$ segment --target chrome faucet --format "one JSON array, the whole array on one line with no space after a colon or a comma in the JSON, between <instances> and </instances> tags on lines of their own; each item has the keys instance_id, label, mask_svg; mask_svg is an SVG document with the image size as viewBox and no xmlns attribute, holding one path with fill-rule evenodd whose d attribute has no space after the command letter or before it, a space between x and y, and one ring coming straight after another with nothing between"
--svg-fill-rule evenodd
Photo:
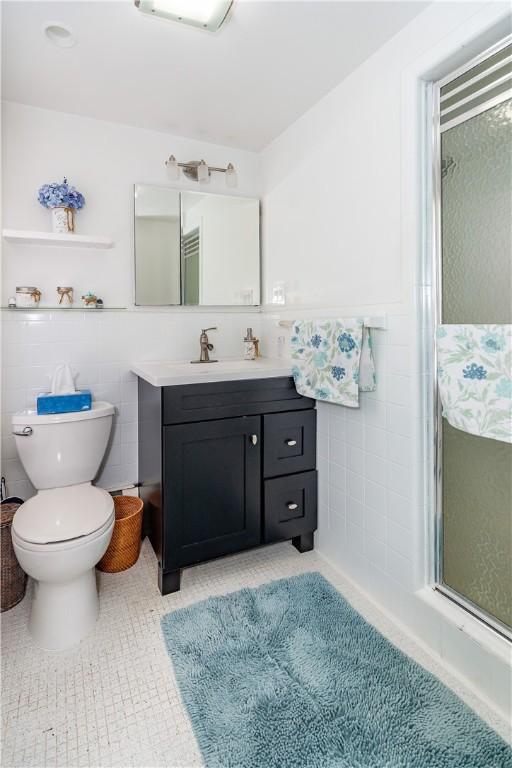
<instances>
[{"instance_id":1,"label":"chrome faucet","mask_svg":"<svg viewBox=\"0 0 512 768\"><path fill-rule=\"evenodd\" d=\"M213 350L214 347L212 343L210 343L208 337L207 332L213 330L217 330L217 327L210 327L212 328L202 329L199 341L200 347L200 359L191 361L193 363L213 363L218 361L210 358L208 353Z\"/></svg>"}]
</instances>

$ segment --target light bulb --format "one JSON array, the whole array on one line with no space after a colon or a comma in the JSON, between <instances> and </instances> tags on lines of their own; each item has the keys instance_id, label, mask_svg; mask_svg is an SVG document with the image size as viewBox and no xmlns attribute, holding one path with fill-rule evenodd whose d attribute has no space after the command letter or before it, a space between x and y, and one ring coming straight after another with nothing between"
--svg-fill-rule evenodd
<instances>
[{"instance_id":1,"label":"light bulb","mask_svg":"<svg viewBox=\"0 0 512 768\"><path fill-rule=\"evenodd\" d=\"M166 162L167 169L168 173L170 179L175 180L179 179L180 170L176 159L174 155L171 155Z\"/></svg>"},{"instance_id":2,"label":"light bulb","mask_svg":"<svg viewBox=\"0 0 512 768\"><path fill-rule=\"evenodd\" d=\"M237 186L237 173L232 163L229 163L226 170L225 174L225 178L226 186L230 188L233 188Z\"/></svg>"},{"instance_id":3,"label":"light bulb","mask_svg":"<svg viewBox=\"0 0 512 768\"><path fill-rule=\"evenodd\" d=\"M198 182L204 183L209 181L209 170L208 166L204 160L201 160L197 168L197 178Z\"/></svg>"}]
</instances>

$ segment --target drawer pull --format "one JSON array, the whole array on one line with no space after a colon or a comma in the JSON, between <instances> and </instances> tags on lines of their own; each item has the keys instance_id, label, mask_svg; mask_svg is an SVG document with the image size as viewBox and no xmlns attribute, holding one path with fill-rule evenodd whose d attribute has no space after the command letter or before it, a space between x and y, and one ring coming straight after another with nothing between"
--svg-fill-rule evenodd
<instances>
[{"instance_id":1,"label":"drawer pull","mask_svg":"<svg viewBox=\"0 0 512 768\"><path fill-rule=\"evenodd\" d=\"M298 508L298 504L294 502L288 502L287 505L286 505L289 510L295 510Z\"/></svg>"},{"instance_id":2,"label":"drawer pull","mask_svg":"<svg viewBox=\"0 0 512 768\"><path fill-rule=\"evenodd\" d=\"M291 439L285 441L287 445L291 447L296 445L298 441Z\"/></svg>"},{"instance_id":3,"label":"drawer pull","mask_svg":"<svg viewBox=\"0 0 512 768\"><path fill-rule=\"evenodd\" d=\"M255 434L251 434L249 439L253 446L257 445L258 441L258 436Z\"/></svg>"}]
</instances>

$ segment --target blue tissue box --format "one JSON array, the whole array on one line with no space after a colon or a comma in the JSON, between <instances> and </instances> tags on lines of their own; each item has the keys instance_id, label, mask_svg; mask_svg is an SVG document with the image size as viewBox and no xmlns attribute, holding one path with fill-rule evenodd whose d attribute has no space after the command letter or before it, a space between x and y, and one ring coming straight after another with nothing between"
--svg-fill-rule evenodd
<instances>
[{"instance_id":1,"label":"blue tissue box","mask_svg":"<svg viewBox=\"0 0 512 768\"><path fill-rule=\"evenodd\" d=\"M85 390L70 394L56 395L47 393L41 394L37 397L37 411L38 415L58 414L65 413L85 411L90 410L92 406L92 396L90 391Z\"/></svg>"}]
</instances>

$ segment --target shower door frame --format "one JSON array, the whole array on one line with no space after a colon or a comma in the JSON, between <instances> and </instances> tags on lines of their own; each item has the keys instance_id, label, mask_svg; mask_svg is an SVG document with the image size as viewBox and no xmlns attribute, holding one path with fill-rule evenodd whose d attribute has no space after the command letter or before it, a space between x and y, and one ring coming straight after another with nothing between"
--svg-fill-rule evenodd
<instances>
[{"instance_id":1,"label":"shower door frame","mask_svg":"<svg viewBox=\"0 0 512 768\"><path fill-rule=\"evenodd\" d=\"M443 424L437 374L437 345L435 335L436 328L442 321L442 232L441 228L442 212L441 179L441 134L446 131L511 98L512 91L508 90L458 117L441 125L440 118L440 92L442 87L512 43L512 34L506 37L446 76L431 84L432 99L430 112L432 118L431 129L432 143L431 147L432 165L432 241L433 245L432 264L432 292L431 309L433 345L432 350L432 402L434 447L433 476L434 485L433 502L434 509L433 552L433 569L434 589L448 598L503 637L512 642L512 631L498 619L443 582L443 517L442 434Z\"/></svg>"}]
</instances>

